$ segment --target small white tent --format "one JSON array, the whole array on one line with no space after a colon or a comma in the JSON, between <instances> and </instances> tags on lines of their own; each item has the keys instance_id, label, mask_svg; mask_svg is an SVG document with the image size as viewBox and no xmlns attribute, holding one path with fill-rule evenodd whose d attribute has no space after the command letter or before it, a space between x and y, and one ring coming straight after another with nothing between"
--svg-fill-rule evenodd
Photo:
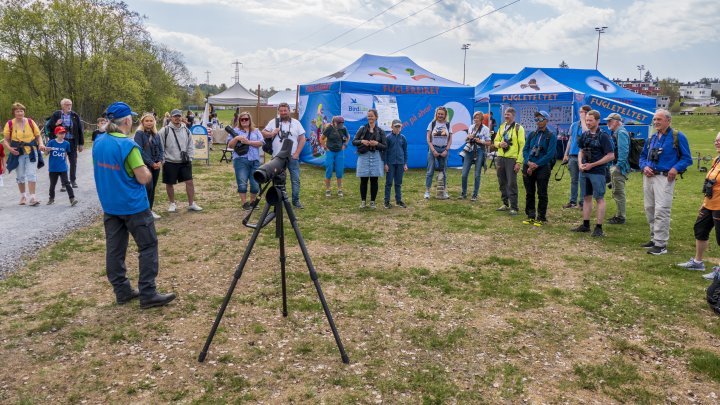
<instances>
[{"instance_id":1,"label":"small white tent","mask_svg":"<svg viewBox=\"0 0 720 405\"><path fill-rule=\"evenodd\" d=\"M223 92L209 97L208 99L208 103L213 105L234 106L253 106L257 104L258 100L258 96L249 91L239 83L235 83L235 84ZM265 103L264 99L260 98L260 103Z\"/></svg>"},{"instance_id":2,"label":"small white tent","mask_svg":"<svg viewBox=\"0 0 720 405\"><path fill-rule=\"evenodd\" d=\"M276 106L283 102L288 103L292 110L295 108L297 97L297 92L294 90L281 90L276 93L267 100L267 104Z\"/></svg>"}]
</instances>

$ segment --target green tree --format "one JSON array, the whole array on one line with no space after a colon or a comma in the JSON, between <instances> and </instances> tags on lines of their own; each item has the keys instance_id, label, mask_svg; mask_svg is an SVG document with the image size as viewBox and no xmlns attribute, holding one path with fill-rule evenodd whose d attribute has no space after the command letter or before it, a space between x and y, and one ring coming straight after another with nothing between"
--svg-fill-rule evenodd
<instances>
[{"instance_id":1,"label":"green tree","mask_svg":"<svg viewBox=\"0 0 720 405\"><path fill-rule=\"evenodd\" d=\"M0 111L8 111L10 103L16 100L25 103L34 119L44 117L57 108L61 98L72 98L75 110L88 121L93 121L112 101L123 100L138 110L163 110L179 105L181 91L178 85L188 80L189 74L182 60L182 55L154 43L144 26L142 17L119 0L7 0L0 4L0 98Z\"/></svg>"},{"instance_id":2,"label":"green tree","mask_svg":"<svg viewBox=\"0 0 720 405\"><path fill-rule=\"evenodd\" d=\"M659 80L660 95L670 96L670 105L673 105L680 97L679 89L680 85L678 80L673 78L667 78Z\"/></svg>"},{"instance_id":3,"label":"green tree","mask_svg":"<svg viewBox=\"0 0 720 405\"><path fill-rule=\"evenodd\" d=\"M653 82L653 77L650 71L646 71L646 72L644 76L644 81L647 82Z\"/></svg>"}]
</instances>

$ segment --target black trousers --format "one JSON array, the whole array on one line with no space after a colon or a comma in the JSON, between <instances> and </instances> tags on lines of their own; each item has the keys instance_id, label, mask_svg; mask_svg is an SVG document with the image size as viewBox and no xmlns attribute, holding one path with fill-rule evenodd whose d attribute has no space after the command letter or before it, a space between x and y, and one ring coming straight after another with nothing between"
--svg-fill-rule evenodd
<instances>
[{"instance_id":1,"label":"black trousers","mask_svg":"<svg viewBox=\"0 0 720 405\"><path fill-rule=\"evenodd\" d=\"M118 215L104 214L104 225L106 240L106 269L107 277L112 285L117 298L122 299L129 297L131 293L130 283L126 276L127 271L125 261L129 238L131 234L137 246L139 263L139 273L138 286L141 297L151 297L156 294L156 286L155 279L158 273L159 262L158 253L158 241L153 218L149 209L139 213L130 215Z\"/></svg>"},{"instance_id":2,"label":"black trousers","mask_svg":"<svg viewBox=\"0 0 720 405\"><path fill-rule=\"evenodd\" d=\"M59 178L62 185L66 190L70 199L74 199L74 192L68 179L67 172L49 172L50 181L49 196L50 200L55 198L55 189Z\"/></svg>"},{"instance_id":3,"label":"black trousers","mask_svg":"<svg viewBox=\"0 0 720 405\"><path fill-rule=\"evenodd\" d=\"M156 187L159 179L161 170L159 169L155 169L148 167L152 175L152 182L150 182L145 185L149 202L150 208L152 211L154 204L154 199Z\"/></svg>"},{"instance_id":4,"label":"black trousers","mask_svg":"<svg viewBox=\"0 0 720 405\"><path fill-rule=\"evenodd\" d=\"M67 154L69 162L70 179L71 183L76 181L77 162L78 152L78 147L75 138L68 140L70 144L70 149Z\"/></svg>"},{"instance_id":5,"label":"black trousers","mask_svg":"<svg viewBox=\"0 0 720 405\"><path fill-rule=\"evenodd\" d=\"M526 167L523 167L523 180L526 191L526 203L525 212L527 217L543 221L547 220L546 216L548 203L548 187L551 171L549 165L545 165L537 168L531 175L527 175ZM538 208L536 213L535 204L535 197L536 191L538 198Z\"/></svg>"},{"instance_id":6,"label":"black trousers","mask_svg":"<svg viewBox=\"0 0 720 405\"><path fill-rule=\"evenodd\" d=\"M375 201L377 196L378 190L378 177L361 177L360 189L361 199L363 201L365 201L367 196L368 178L370 181L371 201Z\"/></svg>"}]
</instances>

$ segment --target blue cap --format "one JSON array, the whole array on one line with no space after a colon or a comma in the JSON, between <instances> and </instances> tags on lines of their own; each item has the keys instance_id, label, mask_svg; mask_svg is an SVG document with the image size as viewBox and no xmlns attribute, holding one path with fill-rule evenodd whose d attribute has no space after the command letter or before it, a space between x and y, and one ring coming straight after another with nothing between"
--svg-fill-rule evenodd
<instances>
[{"instance_id":1,"label":"blue cap","mask_svg":"<svg viewBox=\"0 0 720 405\"><path fill-rule=\"evenodd\" d=\"M548 115L550 114L545 111L541 111L543 110L535 112L535 116L543 116L544 118L549 120L550 116Z\"/></svg>"},{"instance_id":2,"label":"blue cap","mask_svg":"<svg viewBox=\"0 0 720 405\"><path fill-rule=\"evenodd\" d=\"M112 120L123 118L130 115L137 116L138 114L132 111L130 107L126 103L122 102L115 102L108 107L106 111L106 115L107 119Z\"/></svg>"}]
</instances>

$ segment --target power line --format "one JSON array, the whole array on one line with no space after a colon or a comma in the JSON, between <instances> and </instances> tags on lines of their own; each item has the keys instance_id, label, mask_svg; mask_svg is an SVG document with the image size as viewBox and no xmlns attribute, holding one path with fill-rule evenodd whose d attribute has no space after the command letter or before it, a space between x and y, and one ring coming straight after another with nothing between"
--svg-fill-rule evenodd
<instances>
[{"instance_id":1,"label":"power line","mask_svg":"<svg viewBox=\"0 0 720 405\"><path fill-rule=\"evenodd\" d=\"M390 6L373 16L365 20L354 27L347 30L341 33L327 41L319 45L312 47L315 48L320 48L327 45L344 36L354 31L366 23L371 21L376 18L382 15L401 4L408 0L401 0L396 3ZM306 55L303 53L287 59L280 63L274 65L261 67L254 69L260 69L265 70L270 69L274 69L278 67L286 67L288 62L292 61Z\"/></svg>"},{"instance_id":2,"label":"power line","mask_svg":"<svg viewBox=\"0 0 720 405\"><path fill-rule=\"evenodd\" d=\"M422 40L390 53L389 55L393 55L400 52L430 40L443 35L449 32L492 14L519 2L521 0L515 0L500 7L478 17L472 19L461 24L446 30Z\"/></svg>"},{"instance_id":3,"label":"power line","mask_svg":"<svg viewBox=\"0 0 720 405\"><path fill-rule=\"evenodd\" d=\"M412 13L405 17L395 22L373 32L369 34L347 44L331 52L333 54L339 50L355 44L361 41L377 34L401 22L406 20L411 17L412 17L429 8L443 1L444 0L439 0L417 11Z\"/></svg>"}]
</instances>

